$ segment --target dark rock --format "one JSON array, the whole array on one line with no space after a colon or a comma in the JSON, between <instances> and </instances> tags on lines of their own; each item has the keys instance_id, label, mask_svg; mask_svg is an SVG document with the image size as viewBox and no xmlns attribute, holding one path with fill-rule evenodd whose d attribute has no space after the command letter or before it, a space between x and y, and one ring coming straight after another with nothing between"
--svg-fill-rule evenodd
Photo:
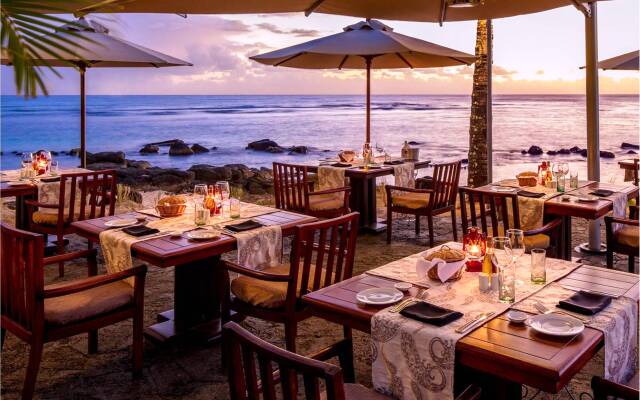
<instances>
[{"instance_id":1,"label":"dark rock","mask_svg":"<svg viewBox=\"0 0 640 400\"><path fill-rule=\"evenodd\" d=\"M58 156L59 154L59 152L57 151L50 151L51 155L54 156Z\"/></svg>"},{"instance_id":2,"label":"dark rock","mask_svg":"<svg viewBox=\"0 0 640 400\"><path fill-rule=\"evenodd\" d=\"M548 155L549 155L553 156L558 154L558 152L554 150L550 150L545 153Z\"/></svg>"},{"instance_id":3,"label":"dark rock","mask_svg":"<svg viewBox=\"0 0 640 400\"><path fill-rule=\"evenodd\" d=\"M174 156L180 156L193 155L194 153L192 149L187 146L184 142L177 142L170 145L169 154L169 155Z\"/></svg>"},{"instance_id":4,"label":"dark rock","mask_svg":"<svg viewBox=\"0 0 640 400\"><path fill-rule=\"evenodd\" d=\"M223 167L215 166L204 164L197 164L190 167L188 171L192 172L196 180L212 184L221 180L232 181L232 169L227 167Z\"/></svg>"},{"instance_id":5,"label":"dark rock","mask_svg":"<svg viewBox=\"0 0 640 400\"><path fill-rule=\"evenodd\" d=\"M233 183L237 183L241 184L245 182L254 175L257 170L253 170L243 164L228 164L223 167L231 169L231 180Z\"/></svg>"},{"instance_id":6,"label":"dark rock","mask_svg":"<svg viewBox=\"0 0 640 400\"><path fill-rule=\"evenodd\" d=\"M582 154L582 149L580 147L576 146L569 148L570 153L578 153Z\"/></svg>"},{"instance_id":7,"label":"dark rock","mask_svg":"<svg viewBox=\"0 0 640 400\"><path fill-rule=\"evenodd\" d=\"M193 172L187 171L183 171L176 169L159 169L155 171L152 169L146 170L151 172L151 184L162 188L173 187L180 187L189 186L194 176Z\"/></svg>"},{"instance_id":8,"label":"dark rock","mask_svg":"<svg viewBox=\"0 0 640 400\"><path fill-rule=\"evenodd\" d=\"M613 152L607 151L600 151L600 157L603 158L615 158L615 154Z\"/></svg>"},{"instance_id":9,"label":"dark rock","mask_svg":"<svg viewBox=\"0 0 640 400\"><path fill-rule=\"evenodd\" d=\"M197 153L206 153L210 151L209 149L201 145L196 143L191 146L191 151L192 149L193 153L199 154Z\"/></svg>"},{"instance_id":10,"label":"dark rock","mask_svg":"<svg viewBox=\"0 0 640 400\"><path fill-rule=\"evenodd\" d=\"M259 170L255 170L255 174L249 178L244 186L247 191L251 194L264 194L272 191L273 185L273 178L272 171L264 168Z\"/></svg>"},{"instance_id":11,"label":"dark rock","mask_svg":"<svg viewBox=\"0 0 640 400\"><path fill-rule=\"evenodd\" d=\"M536 155L541 155L543 154L543 150L538 146L532 145L534 146L530 146L530 147L527 151L528 154L538 156Z\"/></svg>"},{"instance_id":12,"label":"dark rock","mask_svg":"<svg viewBox=\"0 0 640 400\"><path fill-rule=\"evenodd\" d=\"M121 152L107 152L91 153L87 152L86 156L87 160L87 164L106 163L121 164L122 166L125 162L125 153L120 151Z\"/></svg>"},{"instance_id":13,"label":"dark rock","mask_svg":"<svg viewBox=\"0 0 640 400\"><path fill-rule=\"evenodd\" d=\"M21 155L21 152L17 151L12 151L12 154L17 155Z\"/></svg>"},{"instance_id":14,"label":"dark rock","mask_svg":"<svg viewBox=\"0 0 640 400\"><path fill-rule=\"evenodd\" d=\"M640 149L640 145L631 144L631 143L624 142L621 144L621 148L624 149L633 149L638 150Z\"/></svg>"},{"instance_id":15,"label":"dark rock","mask_svg":"<svg viewBox=\"0 0 640 400\"><path fill-rule=\"evenodd\" d=\"M629 150L625 153L628 154L637 154L637 152L633 150Z\"/></svg>"},{"instance_id":16,"label":"dark rock","mask_svg":"<svg viewBox=\"0 0 640 400\"><path fill-rule=\"evenodd\" d=\"M422 145L425 143L423 142L414 141L410 141L409 140L408 145Z\"/></svg>"},{"instance_id":17,"label":"dark rock","mask_svg":"<svg viewBox=\"0 0 640 400\"><path fill-rule=\"evenodd\" d=\"M151 165L148 161L140 160L126 160L127 162L127 167L141 169L147 169L151 167Z\"/></svg>"},{"instance_id":18,"label":"dark rock","mask_svg":"<svg viewBox=\"0 0 640 400\"><path fill-rule=\"evenodd\" d=\"M268 139L264 139L252 142L247 145L247 149L250 149L258 151L268 151L268 149L273 147L277 148L281 148L280 147L275 141Z\"/></svg>"},{"instance_id":19,"label":"dark rock","mask_svg":"<svg viewBox=\"0 0 640 400\"><path fill-rule=\"evenodd\" d=\"M184 143L182 140L178 139L171 139L173 140L169 140L158 142L151 143L148 145L163 146L170 146L175 144Z\"/></svg>"},{"instance_id":20,"label":"dark rock","mask_svg":"<svg viewBox=\"0 0 640 400\"><path fill-rule=\"evenodd\" d=\"M139 153L142 154L149 154L158 153L160 149L158 145L152 144L146 144L144 147L139 150Z\"/></svg>"},{"instance_id":21,"label":"dark rock","mask_svg":"<svg viewBox=\"0 0 640 400\"><path fill-rule=\"evenodd\" d=\"M107 162L98 162L94 163L88 163L86 167L87 169L95 171L102 170L108 170L113 169L117 170L123 167L124 164Z\"/></svg>"},{"instance_id":22,"label":"dark rock","mask_svg":"<svg viewBox=\"0 0 640 400\"><path fill-rule=\"evenodd\" d=\"M469 160L466 158L465 158L461 160L461 163L464 164L468 164Z\"/></svg>"},{"instance_id":23,"label":"dark rock","mask_svg":"<svg viewBox=\"0 0 640 400\"><path fill-rule=\"evenodd\" d=\"M281 153L285 152L285 149L281 147L277 146L271 146L273 147L269 147L263 151L276 154L277 153Z\"/></svg>"},{"instance_id":24,"label":"dark rock","mask_svg":"<svg viewBox=\"0 0 640 400\"><path fill-rule=\"evenodd\" d=\"M69 154L73 156L78 156L80 152L80 148L74 148L69 150Z\"/></svg>"},{"instance_id":25,"label":"dark rock","mask_svg":"<svg viewBox=\"0 0 640 400\"><path fill-rule=\"evenodd\" d=\"M214 146L209 149L213 150L218 150L218 147L216 146Z\"/></svg>"},{"instance_id":26,"label":"dark rock","mask_svg":"<svg viewBox=\"0 0 640 400\"><path fill-rule=\"evenodd\" d=\"M587 149L581 149L579 152L580 155L584 157L587 157Z\"/></svg>"},{"instance_id":27,"label":"dark rock","mask_svg":"<svg viewBox=\"0 0 640 400\"><path fill-rule=\"evenodd\" d=\"M294 146L289 148L289 154L307 154L308 152L308 147L306 146Z\"/></svg>"},{"instance_id":28,"label":"dark rock","mask_svg":"<svg viewBox=\"0 0 640 400\"><path fill-rule=\"evenodd\" d=\"M571 151L570 150L565 148L560 148L562 149L558 150L558 154L567 155L571 153Z\"/></svg>"},{"instance_id":29,"label":"dark rock","mask_svg":"<svg viewBox=\"0 0 640 400\"><path fill-rule=\"evenodd\" d=\"M527 154L527 150L521 150L521 154L524 154L522 155Z\"/></svg>"}]
</instances>

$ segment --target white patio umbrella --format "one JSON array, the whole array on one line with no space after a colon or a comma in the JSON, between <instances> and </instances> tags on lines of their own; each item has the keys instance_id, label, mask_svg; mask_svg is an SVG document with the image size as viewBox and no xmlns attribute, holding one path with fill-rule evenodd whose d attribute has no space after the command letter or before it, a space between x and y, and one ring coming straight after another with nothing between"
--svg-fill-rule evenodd
<instances>
[{"instance_id":1,"label":"white patio umbrella","mask_svg":"<svg viewBox=\"0 0 640 400\"><path fill-rule=\"evenodd\" d=\"M42 65L48 65L54 67L77 67L80 73L81 119L80 155L82 167L86 166L86 114L85 73L87 68L169 67L174 66L192 66L190 63L110 35L107 28L96 22L80 18L72 24L66 25L65 30L75 30L75 35L62 31L52 34L59 38L65 38L78 45L72 49L74 54L56 51L62 56L62 60L54 57L42 50L37 51L37 55ZM11 60L5 52L2 52L2 65L11 65Z\"/></svg>"},{"instance_id":2,"label":"white patio umbrella","mask_svg":"<svg viewBox=\"0 0 640 400\"><path fill-rule=\"evenodd\" d=\"M475 62L475 56L412 37L394 32L392 28L376 20L367 20L345 27L343 32L267 53L250 57L253 60L268 65L307 69L367 69L366 88L366 143L370 143L370 91L371 69L428 68L462 65L469 65Z\"/></svg>"},{"instance_id":3,"label":"white patio umbrella","mask_svg":"<svg viewBox=\"0 0 640 400\"><path fill-rule=\"evenodd\" d=\"M637 50L601 61L598 64L598 68L605 70L640 70L639 58L640 52L639 50Z\"/></svg>"}]
</instances>

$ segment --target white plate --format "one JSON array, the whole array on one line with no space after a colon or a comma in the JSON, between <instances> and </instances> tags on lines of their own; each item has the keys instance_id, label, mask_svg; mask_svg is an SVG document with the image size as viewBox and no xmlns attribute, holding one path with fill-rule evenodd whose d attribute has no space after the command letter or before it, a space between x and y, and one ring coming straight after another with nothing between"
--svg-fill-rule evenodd
<instances>
[{"instance_id":1,"label":"white plate","mask_svg":"<svg viewBox=\"0 0 640 400\"><path fill-rule=\"evenodd\" d=\"M220 237L220 233L218 232L206 230L198 229L200 230L196 230L188 232L184 235L189 239L194 240L215 240L219 238Z\"/></svg>"},{"instance_id":2,"label":"white plate","mask_svg":"<svg viewBox=\"0 0 640 400\"><path fill-rule=\"evenodd\" d=\"M534 330L541 333L553 336L574 336L580 333L584 330L584 324L579 320L570 316L562 314L550 313L548 314L542 314L531 317L528 321L529 326Z\"/></svg>"},{"instance_id":3,"label":"white plate","mask_svg":"<svg viewBox=\"0 0 640 400\"><path fill-rule=\"evenodd\" d=\"M506 315L509 320L510 321L517 324L522 324L527 320L528 316L529 315L525 313L517 310L510 310Z\"/></svg>"},{"instance_id":4,"label":"white plate","mask_svg":"<svg viewBox=\"0 0 640 400\"><path fill-rule=\"evenodd\" d=\"M129 218L127 219L118 219L112 220L105 222L105 226L114 228L123 227L124 227L137 224L139 222L134 218Z\"/></svg>"},{"instance_id":5,"label":"white plate","mask_svg":"<svg viewBox=\"0 0 640 400\"><path fill-rule=\"evenodd\" d=\"M577 200L580 202L587 202L585 203L597 202L600 198L596 196L588 195L584 195L580 196L577 196Z\"/></svg>"},{"instance_id":6,"label":"white plate","mask_svg":"<svg viewBox=\"0 0 640 400\"><path fill-rule=\"evenodd\" d=\"M377 305L387 305L395 303L402 299L404 296L402 292L394 288L371 288L362 291L356 294L357 300L364 304Z\"/></svg>"},{"instance_id":7,"label":"white plate","mask_svg":"<svg viewBox=\"0 0 640 400\"><path fill-rule=\"evenodd\" d=\"M492 186L491 189L492 191L497 192L513 192L517 189L510 187Z\"/></svg>"}]
</instances>

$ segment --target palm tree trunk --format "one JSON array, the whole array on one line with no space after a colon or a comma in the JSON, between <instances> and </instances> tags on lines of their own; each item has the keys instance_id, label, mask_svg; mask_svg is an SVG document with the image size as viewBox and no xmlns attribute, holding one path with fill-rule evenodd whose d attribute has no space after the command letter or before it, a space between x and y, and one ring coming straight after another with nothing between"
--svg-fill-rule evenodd
<instances>
[{"instance_id":1,"label":"palm tree trunk","mask_svg":"<svg viewBox=\"0 0 640 400\"><path fill-rule=\"evenodd\" d=\"M492 21L482 20L478 20L477 25L477 34L475 51L476 59L474 69L472 99L469 136L469 150L468 157L469 161L468 174L468 185L472 187L477 187L488 183L488 147L487 143L488 125L488 120L487 109L489 100L488 96L489 86L489 72L491 67L488 63L488 28Z\"/></svg>"}]
</instances>

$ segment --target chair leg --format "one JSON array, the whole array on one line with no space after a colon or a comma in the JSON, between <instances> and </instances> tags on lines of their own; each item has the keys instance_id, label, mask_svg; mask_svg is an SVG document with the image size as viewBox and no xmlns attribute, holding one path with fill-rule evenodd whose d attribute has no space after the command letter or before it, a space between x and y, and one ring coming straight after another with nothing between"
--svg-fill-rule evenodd
<instances>
[{"instance_id":1,"label":"chair leg","mask_svg":"<svg viewBox=\"0 0 640 400\"><path fill-rule=\"evenodd\" d=\"M88 332L88 353L91 354L96 354L98 351L98 332L97 330L93 330Z\"/></svg>"},{"instance_id":2,"label":"chair leg","mask_svg":"<svg viewBox=\"0 0 640 400\"><path fill-rule=\"evenodd\" d=\"M387 207L387 219L386 223L387 227L387 234L386 232L387 238L387 244L391 244L392 232L392 223L393 225L392 212L391 206L388 202Z\"/></svg>"},{"instance_id":3,"label":"chair leg","mask_svg":"<svg viewBox=\"0 0 640 400\"><path fill-rule=\"evenodd\" d=\"M297 321L291 321L289 322L285 322L285 336L286 348L287 350L296 353L296 347L297 325Z\"/></svg>"},{"instance_id":4,"label":"chair leg","mask_svg":"<svg viewBox=\"0 0 640 400\"><path fill-rule=\"evenodd\" d=\"M457 229L456 214L455 207L453 207L451 211L452 227L453 232L453 236L454 242L457 242L458 240Z\"/></svg>"},{"instance_id":5,"label":"chair leg","mask_svg":"<svg viewBox=\"0 0 640 400\"><path fill-rule=\"evenodd\" d=\"M630 273L634 273L635 271L635 256L631 255L629 255L628 258L628 270Z\"/></svg>"},{"instance_id":6,"label":"chair leg","mask_svg":"<svg viewBox=\"0 0 640 400\"><path fill-rule=\"evenodd\" d=\"M27 400L32 399L35 387L38 372L42 356L43 348L43 343L36 342L31 344L31 349L30 349L28 365L24 384L22 394L22 399Z\"/></svg>"},{"instance_id":7,"label":"chair leg","mask_svg":"<svg viewBox=\"0 0 640 400\"><path fill-rule=\"evenodd\" d=\"M57 237L57 251L58 255L64 254L64 235L62 234L58 234ZM63 277L64 275L64 262L60 262L59 265L59 277Z\"/></svg>"},{"instance_id":8,"label":"chair leg","mask_svg":"<svg viewBox=\"0 0 640 400\"><path fill-rule=\"evenodd\" d=\"M420 215L416 215L415 218L415 232L416 236L419 236L420 232Z\"/></svg>"},{"instance_id":9,"label":"chair leg","mask_svg":"<svg viewBox=\"0 0 640 400\"><path fill-rule=\"evenodd\" d=\"M140 377L142 375L143 353L143 348L144 344L143 339L143 313L141 308L140 310L136 310L133 320L133 374L134 378Z\"/></svg>"},{"instance_id":10,"label":"chair leg","mask_svg":"<svg viewBox=\"0 0 640 400\"><path fill-rule=\"evenodd\" d=\"M5 341L6 335L6 330L5 328L1 328L0 331L0 349L2 349Z\"/></svg>"},{"instance_id":11,"label":"chair leg","mask_svg":"<svg viewBox=\"0 0 640 400\"><path fill-rule=\"evenodd\" d=\"M608 269L612 269L613 267L614 256L613 255L613 251L608 245L606 252L606 264Z\"/></svg>"},{"instance_id":12,"label":"chair leg","mask_svg":"<svg viewBox=\"0 0 640 400\"><path fill-rule=\"evenodd\" d=\"M429 237L430 247L433 247L434 245L434 236L433 221L433 217L432 215L428 215L428 221Z\"/></svg>"}]
</instances>

